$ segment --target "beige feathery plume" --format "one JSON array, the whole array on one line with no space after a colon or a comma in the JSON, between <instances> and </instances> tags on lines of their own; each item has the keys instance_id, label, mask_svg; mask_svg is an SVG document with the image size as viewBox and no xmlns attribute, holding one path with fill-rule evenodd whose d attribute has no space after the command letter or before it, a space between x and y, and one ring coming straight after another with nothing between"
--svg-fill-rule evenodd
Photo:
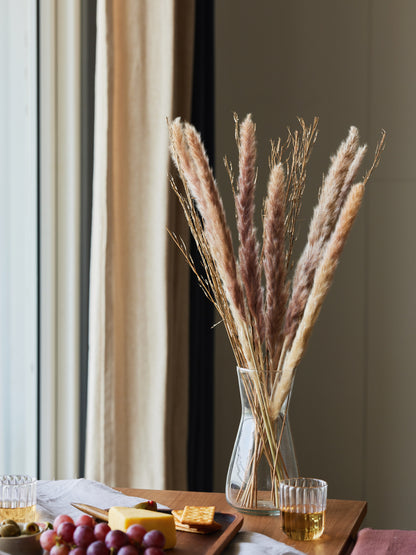
<instances>
[{"instance_id":1,"label":"beige feathery plume","mask_svg":"<svg viewBox=\"0 0 416 555\"><path fill-rule=\"evenodd\" d=\"M282 373L278 386L275 390L270 405L272 417L277 417L290 389L295 369L299 363L305 351L306 346L314 325L319 314L325 297L332 282L334 273L347 237L353 223L356 217L362 201L365 189L364 184L362 183L353 186L345 202L333 233L325 249L322 260L316 272L314 283L305 307L304 313L291 347L286 356L283 364Z\"/></svg>"},{"instance_id":2,"label":"beige feathery plume","mask_svg":"<svg viewBox=\"0 0 416 555\"><path fill-rule=\"evenodd\" d=\"M190 183L190 191L196 202L204 222L204 227L209 245L225 288L229 296L229 301L242 319L244 313L241 287L237 273L237 269L230 230L228 226L222 201L203 145L200 136L192 125L185 123L185 134L190 154L201 186L195 187Z\"/></svg>"},{"instance_id":3,"label":"beige feathery plume","mask_svg":"<svg viewBox=\"0 0 416 555\"><path fill-rule=\"evenodd\" d=\"M211 272L213 281L219 285L217 278L218 275L224 288L222 293L219 289L216 293L218 306L222 306L226 312L230 311L232 316L232 323L223 312L222 316L227 319L226 325L230 335L231 325L234 331L232 333L237 335L234 345L238 348L240 355L240 363L253 367L253 354L247 330L243 294L232 243L231 233L227 223L223 204L203 145L200 136L192 125L186 123L183 127L176 119L171 126L171 145L179 166L181 174L185 177L188 189L197 206L203 222L203 233L206 246L209 250L215 268L208 268ZM229 306L224 306L222 299L225 294ZM183 138L178 138L181 132Z\"/></svg>"},{"instance_id":4,"label":"beige feathery plume","mask_svg":"<svg viewBox=\"0 0 416 555\"><path fill-rule=\"evenodd\" d=\"M241 277L246 296L248 308L255 324L253 329L257 331L260 341L264 340L264 332L263 292L261 282L260 248L256 236L256 230L254 221L255 211L256 165L256 128L249 113L240 126L239 144L239 167L238 190L235 197L237 230L239 239L239 264Z\"/></svg>"},{"instance_id":5,"label":"beige feathery plume","mask_svg":"<svg viewBox=\"0 0 416 555\"><path fill-rule=\"evenodd\" d=\"M351 127L347 139L340 146L336 154L331 160L331 164L321 190L318 203L314 210L309 230L306 246L298 261L293 278L292 287L292 293L286 315L284 332L287 346L289 347L295 335L313 284L315 272L323 255L324 247L330 236L337 221L344 200L351 185L351 180L357 171L357 162L361 162L365 150L357 154L359 136L357 128Z\"/></svg>"},{"instance_id":6,"label":"beige feathery plume","mask_svg":"<svg viewBox=\"0 0 416 555\"><path fill-rule=\"evenodd\" d=\"M195 195L200 190L201 186L191 157L183 130L183 126L180 118L179 117L169 124L170 147L172 158L177 168L179 173L193 188ZM203 202L201 195L200 202Z\"/></svg>"},{"instance_id":7,"label":"beige feathery plume","mask_svg":"<svg viewBox=\"0 0 416 555\"><path fill-rule=\"evenodd\" d=\"M354 158L350 165L347 173L345 179L344 183L340 190L335 210L338 218L339 214L347 196L353 184L356 180L357 174L360 167L367 152L367 145L361 145L357 150Z\"/></svg>"},{"instance_id":8,"label":"beige feathery plume","mask_svg":"<svg viewBox=\"0 0 416 555\"><path fill-rule=\"evenodd\" d=\"M197 205L203 220L206 237L229 299L231 305L242 318L243 305L241 288L238 279L235 258L232 243L231 233L227 224L223 205L200 137L192 125L186 124L184 129L178 117L170 126L171 134L171 147L177 167L186 180L191 194Z\"/></svg>"},{"instance_id":9,"label":"beige feathery plume","mask_svg":"<svg viewBox=\"0 0 416 555\"><path fill-rule=\"evenodd\" d=\"M269 353L270 365L271 370L276 370L282 340L284 315L288 298L288 287L286 281L285 236L285 176L283 166L280 162L271 169L269 179L267 197L265 202L263 224L264 229L263 236L263 261L266 289L265 328L266 346Z\"/></svg>"}]
</instances>

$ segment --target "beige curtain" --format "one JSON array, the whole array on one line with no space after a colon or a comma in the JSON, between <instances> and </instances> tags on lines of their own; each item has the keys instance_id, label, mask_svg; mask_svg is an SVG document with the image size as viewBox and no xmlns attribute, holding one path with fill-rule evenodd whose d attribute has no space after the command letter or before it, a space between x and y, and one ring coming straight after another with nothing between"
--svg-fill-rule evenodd
<instances>
[{"instance_id":1,"label":"beige curtain","mask_svg":"<svg viewBox=\"0 0 416 555\"><path fill-rule=\"evenodd\" d=\"M166 118L178 116L189 118L191 93L194 20L194 0L97 0L96 95L91 269L90 284L90 337L86 463L86 477L112 485L151 488L186 488L187 395L188 371L188 271L167 233L167 227L187 236L186 228L168 184L169 160Z\"/></svg>"}]
</instances>

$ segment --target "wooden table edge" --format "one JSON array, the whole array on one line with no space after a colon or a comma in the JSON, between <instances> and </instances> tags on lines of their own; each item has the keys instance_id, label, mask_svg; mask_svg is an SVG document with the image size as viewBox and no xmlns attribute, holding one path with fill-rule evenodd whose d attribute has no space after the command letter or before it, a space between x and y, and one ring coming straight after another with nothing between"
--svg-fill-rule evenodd
<instances>
[{"instance_id":1,"label":"wooden table edge","mask_svg":"<svg viewBox=\"0 0 416 555\"><path fill-rule=\"evenodd\" d=\"M360 501L362 505L360 513L357 515L356 520L351 531L349 538L347 538L342 551L340 555L350 555L352 552L355 545L357 539L358 533L366 515L367 514L368 504L366 501Z\"/></svg>"}]
</instances>

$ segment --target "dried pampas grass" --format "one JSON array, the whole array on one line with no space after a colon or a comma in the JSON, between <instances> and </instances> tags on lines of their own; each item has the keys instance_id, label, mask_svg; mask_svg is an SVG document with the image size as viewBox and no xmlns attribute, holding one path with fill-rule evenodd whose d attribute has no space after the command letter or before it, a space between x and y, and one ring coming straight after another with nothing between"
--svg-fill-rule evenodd
<instances>
[{"instance_id":1,"label":"dried pampas grass","mask_svg":"<svg viewBox=\"0 0 416 555\"><path fill-rule=\"evenodd\" d=\"M347 136L331 159L328 171L323 180L317 204L313 212L306 243L296 265L292 261L293 249L297 234L297 225L306 179L306 169L317 134L317 118L309 126L299 118L300 131L289 131L285 142L272 143L266 196L264 200L261 243L255 225L255 194L257 182L257 158L256 127L249 114L241 123L235 115L238 156L238 176L236 188L231 164L225 161L234 191L236 224L238 239L238 256L234 252L232 238L220 194L201 139L194 127L177 119L169 123L170 149L181 179L182 188L171 179L172 187L181 205L202 260L204 275L199 274L183 240L170 233L197 277L202 288L217 309L227 332L238 366L255 370L254 412L261 441L277 479L281 476L277 463L279 459L279 442L271 436L272 423L277 419L291 388L295 371L301 360L330 285L344 245L362 202L366 184L379 162L385 139L383 131L370 168L357 184L357 175L367 150L366 145L360 145L358 128L351 127Z\"/></svg>"}]
</instances>

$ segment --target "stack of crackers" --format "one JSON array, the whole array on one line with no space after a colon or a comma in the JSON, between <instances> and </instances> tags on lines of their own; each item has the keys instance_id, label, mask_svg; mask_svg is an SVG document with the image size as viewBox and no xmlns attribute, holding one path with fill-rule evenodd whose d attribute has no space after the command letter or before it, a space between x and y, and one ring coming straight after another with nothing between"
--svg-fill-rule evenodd
<instances>
[{"instance_id":1,"label":"stack of crackers","mask_svg":"<svg viewBox=\"0 0 416 555\"><path fill-rule=\"evenodd\" d=\"M208 534L217 531L222 528L220 524L214 520L215 512L215 506L185 506L183 510L172 510L172 514L174 517L176 530L202 534Z\"/></svg>"}]
</instances>

